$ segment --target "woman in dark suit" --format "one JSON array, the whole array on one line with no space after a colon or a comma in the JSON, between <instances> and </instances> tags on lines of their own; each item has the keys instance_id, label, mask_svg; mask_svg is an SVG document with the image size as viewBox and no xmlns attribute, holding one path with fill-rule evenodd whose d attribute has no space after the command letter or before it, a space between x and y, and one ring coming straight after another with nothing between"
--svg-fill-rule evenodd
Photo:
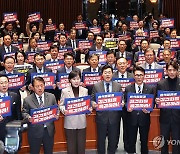
<instances>
[{"instance_id":1,"label":"woman in dark suit","mask_svg":"<svg viewBox=\"0 0 180 154\"><path fill-rule=\"evenodd\" d=\"M64 124L65 132L67 143L67 150L68 154L85 154L86 133L86 116L85 114L75 115L66 116L67 112L67 110L65 110L65 106L64 102L65 98L73 98L87 96L88 94L88 90L80 85L81 81L81 75L80 71L76 70L72 71L71 71L68 78L71 85L68 87L62 90L60 101L60 108L61 112L65 115Z\"/></svg>"}]
</instances>

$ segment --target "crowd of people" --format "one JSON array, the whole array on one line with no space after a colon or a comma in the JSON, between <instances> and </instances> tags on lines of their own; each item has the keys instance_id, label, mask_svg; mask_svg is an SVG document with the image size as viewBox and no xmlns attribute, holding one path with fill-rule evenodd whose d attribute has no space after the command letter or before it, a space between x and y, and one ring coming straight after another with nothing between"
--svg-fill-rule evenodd
<instances>
[{"instance_id":1,"label":"crowd of people","mask_svg":"<svg viewBox=\"0 0 180 154\"><path fill-rule=\"evenodd\" d=\"M148 154L148 135L150 127L150 117L151 111L144 107L139 110L128 107L129 93L144 94L152 94L155 102L153 108L157 108L161 101L157 94L159 90L169 92L175 91L176 92L180 91L179 69L180 55L180 45L174 48L174 39L178 43L177 30L170 27L163 27L161 21L166 18L162 16L156 21L150 13L148 19L140 20L136 14L130 19L121 17L115 25L106 14L102 21L93 18L92 23L84 21L82 15L77 15L77 21L73 22L72 28L68 31L65 30L65 25L60 23L57 30L53 23L52 19L48 19L47 25L43 27L43 21L33 22L28 18L26 25L26 30L28 38L28 47L25 51L23 45L24 42L20 40L21 36L21 29L18 21L12 22L7 22L3 21L3 25L1 26L0 33L3 38L3 43L0 47L0 98L9 98L11 102L11 115L5 116L2 112L3 105L0 105L0 140L5 141L6 131L5 127L8 122L14 120L27 120L28 124L28 139L31 154L38 154L42 143L45 154L49 154L53 153L54 138L55 129L53 121L44 123L32 124L34 122L31 113L31 109L41 109L48 106L59 105L54 118L58 120L60 112L65 115L64 124L65 134L67 142L67 150L68 154L85 154L86 134L86 114L68 115L67 106L64 100L68 98L73 99L91 95L91 105L88 109L90 115L93 110L96 110L97 142L97 148L98 154L115 154L118 147L121 123L121 117L123 121L123 138L124 150L128 153L136 153L136 146L137 132L139 128L141 147L141 154ZM168 154L168 140L180 140L180 110L174 107L170 108L160 108L160 133L164 138L165 142L161 150L161 154ZM99 110L96 93L107 93L119 92L123 93L121 105L123 110L112 110L108 109L103 111ZM163 72L161 78L154 82L147 82L146 74L148 70L151 71L160 70ZM100 76L92 85L87 85L84 81L84 74L89 74ZM131 79L135 81L125 86L118 82L114 79ZM112 43L115 38L116 46L112 48L107 46L103 40L109 39ZM172 154L180 154L180 145L173 145ZM43 41L47 43L48 48L44 51L40 46ZM157 51L151 47L151 43L159 45L159 50ZM23 103L21 98L24 91L28 91L28 95L24 98ZM47 75L54 79L50 82L46 79ZM108 145L106 150L105 142L107 136L108 140ZM45 34L45 41L40 37ZM62 76L67 78L62 83ZM20 78L23 78L22 83Z\"/></svg>"}]
</instances>

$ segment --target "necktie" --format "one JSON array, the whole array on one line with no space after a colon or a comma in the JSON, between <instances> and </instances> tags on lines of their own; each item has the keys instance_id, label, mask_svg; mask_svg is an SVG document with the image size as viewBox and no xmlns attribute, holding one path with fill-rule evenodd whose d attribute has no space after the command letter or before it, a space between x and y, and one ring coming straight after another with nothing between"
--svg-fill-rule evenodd
<instances>
[{"instance_id":1,"label":"necktie","mask_svg":"<svg viewBox=\"0 0 180 154\"><path fill-rule=\"evenodd\" d=\"M109 92L109 85L111 84L107 83L106 84L106 92Z\"/></svg>"},{"instance_id":2,"label":"necktie","mask_svg":"<svg viewBox=\"0 0 180 154\"><path fill-rule=\"evenodd\" d=\"M7 48L9 54L10 50L9 45Z\"/></svg>"},{"instance_id":3,"label":"necktie","mask_svg":"<svg viewBox=\"0 0 180 154\"><path fill-rule=\"evenodd\" d=\"M3 94L3 97L6 97L6 94Z\"/></svg>"},{"instance_id":4,"label":"necktie","mask_svg":"<svg viewBox=\"0 0 180 154\"><path fill-rule=\"evenodd\" d=\"M122 73L121 77L124 78L124 75Z\"/></svg>"},{"instance_id":5,"label":"necktie","mask_svg":"<svg viewBox=\"0 0 180 154\"><path fill-rule=\"evenodd\" d=\"M150 70L152 65L150 64L149 64L149 68Z\"/></svg>"},{"instance_id":6,"label":"necktie","mask_svg":"<svg viewBox=\"0 0 180 154\"><path fill-rule=\"evenodd\" d=\"M42 73L42 69L39 69L39 73Z\"/></svg>"},{"instance_id":7,"label":"necktie","mask_svg":"<svg viewBox=\"0 0 180 154\"><path fill-rule=\"evenodd\" d=\"M121 57L125 57L123 55L125 54L121 53Z\"/></svg>"},{"instance_id":8,"label":"necktie","mask_svg":"<svg viewBox=\"0 0 180 154\"><path fill-rule=\"evenodd\" d=\"M9 75L13 74L9 72L10 73L6 73Z\"/></svg>"},{"instance_id":9,"label":"necktie","mask_svg":"<svg viewBox=\"0 0 180 154\"><path fill-rule=\"evenodd\" d=\"M35 52L35 49L33 49L33 52Z\"/></svg>"},{"instance_id":10,"label":"necktie","mask_svg":"<svg viewBox=\"0 0 180 154\"><path fill-rule=\"evenodd\" d=\"M93 72L96 72L96 69L93 69Z\"/></svg>"},{"instance_id":11,"label":"necktie","mask_svg":"<svg viewBox=\"0 0 180 154\"><path fill-rule=\"evenodd\" d=\"M75 41L73 39L72 43L73 42L72 44L72 48L75 49Z\"/></svg>"},{"instance_id":12,"label":"necktie","mask_svg":"<svg viewBox=\"0 0 180 154\"><path fill-rule=\"evenodd\" d=\"M42 96L39 96L39 104L41 108L44 107L43 100L42 101Z\"/></svg>"},{"instance_id":13,"label":"necktie","mask_svg":"<svg viewBox=\"0 0 180 154\"><path fill-rule=\"evenodd\" d=\"M138 93L142 94L141 93L141 88L142 87L138 86Z\"/></svg>"}]
</instances>

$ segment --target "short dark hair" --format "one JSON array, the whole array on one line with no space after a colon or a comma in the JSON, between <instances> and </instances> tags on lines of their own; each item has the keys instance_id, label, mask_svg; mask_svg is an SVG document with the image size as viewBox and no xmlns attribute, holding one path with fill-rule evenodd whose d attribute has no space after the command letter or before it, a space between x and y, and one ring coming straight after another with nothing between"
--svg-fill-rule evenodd
<instances>
[{"instance_id":1,"label":"short dark hair","mask_svg":"<svg viewBox=\"0 0 180 154\"><path fill-rule=\"evenodd\" d=\"M121 41L125 42L126 46L127 45L127 41L125 40L119 40L119 44L118 42L119 45Z\"/></svg>"},{"instance_id":2,"label":"short dark hair","mask_svg":"<svg viewBox=\"0 0 180 154\"><path fill-rule=\"evenodd\" d=\"M171 66L178 71L179 70L179 66L178 63L172 60L171 62L170 60L170 62L166 64L166 70L168 70L168 67Z\"/></svg>"},{"instance_id":3,"label":"short dark hair","mask_svg":"<svg viewBox=\"0 0 180 154\"><path fill-rule=\"evenodd\" d=\"M103 35L99 35L101 34L95 36L97 37L95 38L100 37L102 38L103 41L104 39Z\"/></svg>"},{"instance_id":4,"label":"short dark hair","mask_svg":"<svg viewBox=\"0 0 180 154\"><path fill-rule=\"evenodd\" d=\"M5 34L3 37L3 41L6 36L10 36L11 40L12 38L13 37L9 34Z\"/></svg>"},{"instance_id":5,"label":"short dark hair","mask_svg":"<svg viewBox=\"0 0 180 154\"><path fill-rule=\"evenodd\" d=\"M35 81L39 81L43 83L45 86L45 82L43 78L38 76L38 77L33 78L32 83L33 88L34 87L34 83Z\"/></svg>"},{"instance_id":6,"label":"short dark hair","mask_svg":"<svg viewBox=\"0 0 180 154\"><path fill-rule=\"evenodd\" d=\"M133 74L135 74L135 71L140 71L144 73L145 75L145 69L140 66L135 66L133 70Z\"/></svg>"},{"instance_id":7,"label":"short dark hair","mask_svg":"<svg viewBox=\"0 0 180 154\"><path fill-rule=\"evenodd\" d=\"M8 82L9 81L8 76L5 74L0 74L0 78L3 77L7 78Z\"/></svg>"},{"instance_id":8,"label":"short dark hair","mask_svg":"<svg viewBox=\"0 0 180 154\"><path fill-rule=\"evenodd\" d=\"M61 33L59 36L60 39L61 36L65 36L67 40L67 37L65 33Z\"/></svg>"},{"instance_id":9,"label":"short dark hair","mask_svg":"<svg viewBox=\"0 0 180 154\"><path fill-rule=\"evenodd\" d=\"M33 32L31 36L33 39L34 37L37 33L38 33L40 37L41 40L41 36L40 32L36 31L38 32Z\"/></svg>"},{"instance_id":10,"label":"short dark hair","mask_svg":"<svg viewBox=\"0 0 180 154\"><path fill-rule=\"evenodd\" d=\"M89 60L94 56L96 56L98 59L99 62L99 55L94 53L89 55L88 60Z\"/></svg>"},{"instance_id":11,"label":"short dark hair","mask_svg":"<svg viewBox=\"0 0 180 154\"><path fill-rule=\"evenodd\" d=\"M5 63L7 59L13 59L15 64L15 58L11 56L7 56L5 57L3 62Z\"/></svg>"},{"instance_id":12,"label":"short dark hair","mask_svg":"<svg viewBox=\"0 0 180 154\"><path fill-rule=\"evenodd\" d=\"M29 44L30 46L30 42L33 40L35 40L37 44L37 40L35 38L31 37L28 42L29 42Z\"/></svg>"},{"instance_id":13,"label":"short dark hair","mask_svg":"<svg viewBox=\"0 0 180 154\"><path fill-rule=\"evenodd\" d=\"M64 59L68 57L69 56L71 56L74 60L74 55L71 53L69 52L64 54Z\"/></svg>"},{"instance_id":14,"label":"short dark hair","mask_svg":"<svg viewBox=\"0 0 180 154\"><path fill-rule=\"evenodd\" d=\"M39 56L44 57L42 58L46 59L44 54L42 53L36 53L34 56L34 61L36 57Z\"/></svg>"},{"instance_id":15,"label":"short dark hair","mask_svg":"<svg viewBox=\"0 0 180 154\"><path fill-rule=\"evenodd\" d=\"M112 54L115 56L116 56L114 51L113 50L109 50L108 52L107 50L106 56Z\"/></svg>"},{"instance_id":16,"label":"short dark hair","mask_svg":"<svg viewBox=\"0 0 180 154\"><path fill-rule=\"evenodd\" d=\"M56 45L51 45L50 48L50 50L53 49L57 48L58 50L58 46Z\"/></svg>"},{"instance_id":17,"label":"short dark hair","mask_svg":"<svg viewBox=\"0 0 180 154\"><path fill-rule=\"evenodd\" d=\"M110 68L113 74L113 68L109 65L104 65L102 68L102 74L104 71L105 70L109 68Z\"/></svg>"},{"instance_id":18,"label":"short dark hair","mask_svg":"<svg viewBox=\"0 0 180 154\"><path fill-rule=\"evenodd\" d=\"M26 55L24 51L22 50L23 51L20 50L16 52L15 55L15 59L17 63L17 57L18 53L21 53L23 55L24 59L25 62L26 58Z\"/></svg>"},{"instance_id":19,"label":"short dark hair","mask_svg":"<svg viewBox=\"0 0 180 154\"><path fill-rule=\"evenodd\" d=\"M79 76L81 79L81 72L78 70L72 70L69 74L68 79L70 80L75 77Z\"/></svg>"},{"instance_id":20,"label":"short dark hair","mask_svg":"<svg viewBox=\"0 0 180 154\"><path fill-rule=\"evenodd\" d=\"M140 42L141 45L143 41L147 41L148 45L149 43L150 42L146 39L142 39Z\"/></svg>"},{"instance_id":21,"label":"short dark hair","mask_svg":"<svg viewBox=\"0 0 180 154\"><path fill-rule=\"evenodd\" d=\"M154 49L150 48L148 48L148 49L144 51L144 56L147 52L152 51L153 53L154 56L155 54L155 53Z\"/></svg>"}]
</instances>

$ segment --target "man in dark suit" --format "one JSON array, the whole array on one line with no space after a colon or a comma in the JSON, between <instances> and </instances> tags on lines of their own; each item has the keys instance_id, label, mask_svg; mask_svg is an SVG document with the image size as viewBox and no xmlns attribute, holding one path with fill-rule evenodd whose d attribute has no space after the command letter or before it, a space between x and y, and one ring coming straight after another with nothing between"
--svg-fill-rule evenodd
<instances>
[{"instance_id":1,"label":"man in dark suit","mask_svg":"<svg viewBox=\"0 0 180 154\"><path fill-rule=\"evenodd\" d=\"M58 50L58 46L56 45L51 45L50 49L50 53L51 57L49 60L46 61L54 62L58 62L59 61L58 56L59 51Z\"/></svg>"},{"instance_id":2,"label":"man in dark suit","mask_svg":"<svg viewBox=\"0 0 180 154\"><path fill-rule=\"evenodd\" d=\"M144 154L148 154L148 145L147 147L148 141L148 136L150 124L150 112L145 109L142 109L142 111L139 111L133 110L133 108L129 109L127 109L128 113L127 115L128 125L128 132L129 140L128 138L129 146L128 153L136 153L136 146L137 132L139 127L140 138L141 144L141 153ZM137 67L139 66L135 67L133 71L135 82L134 84L130 85L125 88L124 99L125 97L125 102L127 105L127 95L129 92L134 93L153 94L154 94L153 89L143 82L145 74L145 70L141 67Z\"/></svg>"},{"instance_id":3,"label":"man in dark suit","mask_svg":"<svg viewBox=\"0 0 180 154\"><path fill-rule=\"evenodd\" d=\"M97 146L98 154L105 154L105 144L106 134L108 137L108 149L107 147L108 154L115 154L116 148L117 150L117 146L119 139L119 128L122 111L97 111L96 114L97 134ZM103 81L101 81L95 84L93 88L91 98L92 96L92 104L93 108L96 108L97 107L96 98L95 100L96 94L96 93L103 92L119 92L121 91L121 87L119 83L112 81L113 71L112 67L108 65L104 65L102 69L102 73Z\"/></svg>"},{"instance_id":4,"label":"man in dark suit","mask_svg":"<svg viewBox=\"0 0 180 154\"><path fill-rule=\"evenodd\" d=\"M132 62L133 58L133 53L129 52L126 51L127 45L125 40L120 40L122 41L119 41L118 47L118 51L116 53L116 58L123 57L127 59L129 58Z\"/></svg>"},{"instance_id":5,"label":"man in dark suit","mask_svg":"<svg viewBox=\"0 0 180 154\"><path fill-rule=\"evenodd\" d=\"M88 50L93 51L109 51L109 48L106 47L102 45L103 43L103 36L101 35L97 35L96 37L95 44Z\"/></svg>"},{"instance_id":6,"label":"man in dark suit","mask_svg":"<svg viewBox=\"0 0 180 154\"><path fill-rule=\"evenodd\" d=\"M57 103L54 95L46 92L44 92L45 88L45 81L40 77L35 77L32 82L32 85L34 89L34 93L24 99L23 108L22 110L23 118L29 122L28 133L28 141L30 145L30 153L33 154L39 154L40 150L41 144L43 144L44 152L46 154L51 154L53 153L54 137L55 129L54 122L47 122L43 124L29 124L32 122L32 118L30 114L31 109L41 108L50 106L58 104ZM59 116L59 111L58 111L56 117L57 120Z\"/></svg>"},{"instance_id":7,"label":"man in dark suit","mask_svg":"<svg viewBox=\"0 0 180 154\"><path fill-rule=\"evenodd\" d=\"M29 90L33 90L33 88L31 82L31 73L43 73L52 72L51 69L44 67L45 57L42 53L36 53L34 56L34 67L27 72L27 76L26 80L25 85L29 87L28 88Z\"/></svg>"},{"instance_id":8,"label":"man in dark suit","mask_svg":"<svg viewBox=\"0 0 180 154\"><path fill-rule=\"evenodd\" d=\"M163 147L161 149L161 153L164 154L168 154L168 145L167 141L169 141L171 137L172 142L173 141L179 141L180 139L180 110L178 109L170 109L162 108L164 109L160 109L160 132L161 134L164 138L165 143ZM179 67L177 63L177 62L170 61L166 66L166 69L168 77L168 78L165 79L158 82L157 87L157 92L158 90L169 91L180 91L180 80L178 76L178 71ZM177 142L177 144L173 145L172 152L172 154L179 154L180 152L180 146ZM158 104L160 100L158 99L160 98L156 98L156 103Z\"/></svg>"},{"instance_id":9,"label":"man in dark suit","mask_svg":"<svg viewBox=\"0 0 180 154\"><path fill-rule=\"evenodd\" d=\"M113 78L131 78L134 76L129 72L127 71L128 65L128 63L126 59L122 57L120 58L118 58L116 62L117 71L113 73ZM128 131L127 110L125 106L124 105L122 114L123 124L123 134L124 150L127 151L128 151Z\"/></svg>"},{"instance_id":10,"label":"man in dark suit","mask_svg":"<svg viewBox=\"0 0 180 154\"><path fill-rule=\"evenodd\" d=\"M15 63L15 59L11 56L6 56L4 59L3 64L4 62L4 67L5 69L1 71L0 70L0 74L9 75L10 75L18 73L20 73L15 70L14 69ZM12 89L8 90L11 91L17 94L21 97L20 94L19 89Z\"/></svg>"},{"instance_id":11,"label":"man in dark suit","mask_svg":"<svg viewBox=\"0 0 180 154\"><path fill-rule=\"evenodd\" d=\"M109 65L113 68L113 72L117 71L116 70L116 58L114 50L111 50L107 52L106 55L106 60L108 61L106 61L108 65Z\"/></svg>"},{"instance_id":12,"label":"man in dark suit","mask_svg":"<svg viewBox=\"0 0 180 154\"><path fill-rule=\"evenodd\" d=\"M8 34L4 36L3 39L3 44L4 45L0 46L0 59L1 65L0 70L4 70L3 69L2 63L4 59L4 55L14 53L20 50L16 47L11 45L12 41L11 36Z\"/></svg>"},{"instance_id":13,"label":"man in dark suit","mask_svg":"<svg viewBox=\"0 0 180 154\"><path fill-rule=\"evenodd\" d=\"M22 119L21 112L21 100L20 98L16 93L8 91L8 77L5 75L0 74L0 97L3 97L10 96L11 100L11 114L12 112L11 116L3 117L0 115L0 140L5 141L6 132L6 128L5 128L7 123L14 120L20 120Z\"/></svg>"},{"instance_id":14,"label":"man in dark suit","mask_svg":"<svg viewBox=\"0 0 180 154\"><path fill-rule=\"evenodd\" d=\"M95 54L91 54L93 55L90 55L88 59L88 61L89 65L91 66L83 70L83 74L85 72L101 72L101 68L102 67L98 66L99 62L99 56ZM86 87L88 90L88 94L91 95L92 94L92 90L93 86L88 86Z\"/></svg>"}]
</instances>

